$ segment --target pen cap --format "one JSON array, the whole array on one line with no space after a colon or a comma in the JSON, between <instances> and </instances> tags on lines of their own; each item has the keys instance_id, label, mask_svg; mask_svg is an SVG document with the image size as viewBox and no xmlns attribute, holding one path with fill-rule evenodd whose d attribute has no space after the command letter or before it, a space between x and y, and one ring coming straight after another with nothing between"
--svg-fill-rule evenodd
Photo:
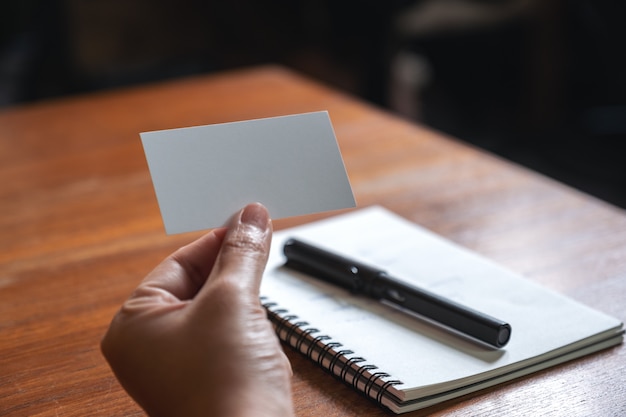
<instances>
[{"instance_id":1,"label":"pen cap","mask_svg":"<svg viewBox=\"0 0 626 417\"><path fill-rule=\"evenodd\" d=\"M343 257L313 246L299 240L291 238L286 241L283 248L283 251L287 259L285 266L316 277L317 278L342 287L354 292L361 292L364 284L362 278L359 274L363 273L361 266Z\"/></svg>"}]
</instances>

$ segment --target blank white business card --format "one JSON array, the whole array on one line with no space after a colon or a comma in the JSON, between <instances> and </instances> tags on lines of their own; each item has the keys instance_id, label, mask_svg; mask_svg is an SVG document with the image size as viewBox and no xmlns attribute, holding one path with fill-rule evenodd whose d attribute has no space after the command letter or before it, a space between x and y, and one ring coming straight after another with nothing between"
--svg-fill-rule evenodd
<instances>
[{"instance_id":1,"label":"blank white business card","mask_svg":"<svg viewBox=\"0 0 626 417\"><path fill-rule=\"evenodd\" d=\"M172 234L223 226L232 215L248 203L259 202L265 205L274 219L352 207L356 204L327 111L219 124L140 133L166 232Z\"/></svg>"}]
</instances>

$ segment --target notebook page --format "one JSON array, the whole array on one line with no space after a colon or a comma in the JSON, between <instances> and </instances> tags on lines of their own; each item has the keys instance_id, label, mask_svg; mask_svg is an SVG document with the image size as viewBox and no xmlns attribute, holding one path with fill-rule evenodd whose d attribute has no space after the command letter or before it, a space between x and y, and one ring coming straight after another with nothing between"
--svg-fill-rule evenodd
<instances>
[{"instance_id":1,"label":"notebook page","mask_svg":"<svg viewBox=\"0 0 626 417\"><path fill-rule=\"evenodd\" d=\"M380 207L372 207L275 234L270 258L260 293L331 337L404 383L395 388L405 391L405 398L429 395L486 378L491 374L501 372L503 367L521 367L524 361L540 360L540 355L577 343L582 347L593 341L593 337L603 332L618 333L622 327L619 321L533 283ZM397 278L439 294L472 308L509 322L513 329L511 340L504 349L493 349L463 338L374 301L352 295L347 291L283 267L282 244L289 237L295 237L385 270Z\"/></svg>"}]
</instances>

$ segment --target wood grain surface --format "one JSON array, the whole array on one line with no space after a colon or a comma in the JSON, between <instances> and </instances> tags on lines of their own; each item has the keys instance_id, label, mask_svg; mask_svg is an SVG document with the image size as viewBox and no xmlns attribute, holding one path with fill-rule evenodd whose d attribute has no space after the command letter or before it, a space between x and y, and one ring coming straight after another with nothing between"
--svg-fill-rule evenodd
<instances>
[{"instance_id":1,"label":"wood grain surface","mask_svg":"<svg viewBox=\"0 0 626 417\"><path fill-rule=\"evenodd\" d=\"M267 66L20 106L0 111L0 416L131 416L144 414L122 390L99 352L99 341L115 311L147 272L169 253L200 234L196 233L165 236L138 132L322 110L329 111L359 206L378 204L501 263L535 281L625 321L626 317L626 218L624 211L458 141L401 119L279 67ZM408 415L511 415L614 416L626 414L626 350L623 345L518 380ZM392 415L285 346L294 369L293 386L295 404L298 416L385 416ZM322 218L325 214L275 221L276 229Z\"/></svg>"}]
</instances>

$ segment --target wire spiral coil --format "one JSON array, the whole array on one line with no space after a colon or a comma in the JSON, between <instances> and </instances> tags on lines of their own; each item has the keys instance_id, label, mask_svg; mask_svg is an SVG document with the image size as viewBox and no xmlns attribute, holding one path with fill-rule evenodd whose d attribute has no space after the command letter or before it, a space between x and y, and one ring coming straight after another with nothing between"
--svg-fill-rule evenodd
<instances>
[{"instance_id":1,"label":"wire spiral coil","mask_svg":"<svg viewBox=\"0 0 626 417\"><path fill-rule=\"evenodd\" d=\"M392 386L402 384L400 380L388 379L392 376L384 372L374 372L379 368L372 364L368 364L365 358L358 356L351 349L340 349L344 346L327 335L319 334L321 330L309 326L308 322L299 320L298 316L290 313L265 297L261 297L261 303L268 313L268 317L280 339L299 352L304 354L335 377L383 405L383 398L387 396L394 397L387 391Z\"/></svg>"}]
</instances>

